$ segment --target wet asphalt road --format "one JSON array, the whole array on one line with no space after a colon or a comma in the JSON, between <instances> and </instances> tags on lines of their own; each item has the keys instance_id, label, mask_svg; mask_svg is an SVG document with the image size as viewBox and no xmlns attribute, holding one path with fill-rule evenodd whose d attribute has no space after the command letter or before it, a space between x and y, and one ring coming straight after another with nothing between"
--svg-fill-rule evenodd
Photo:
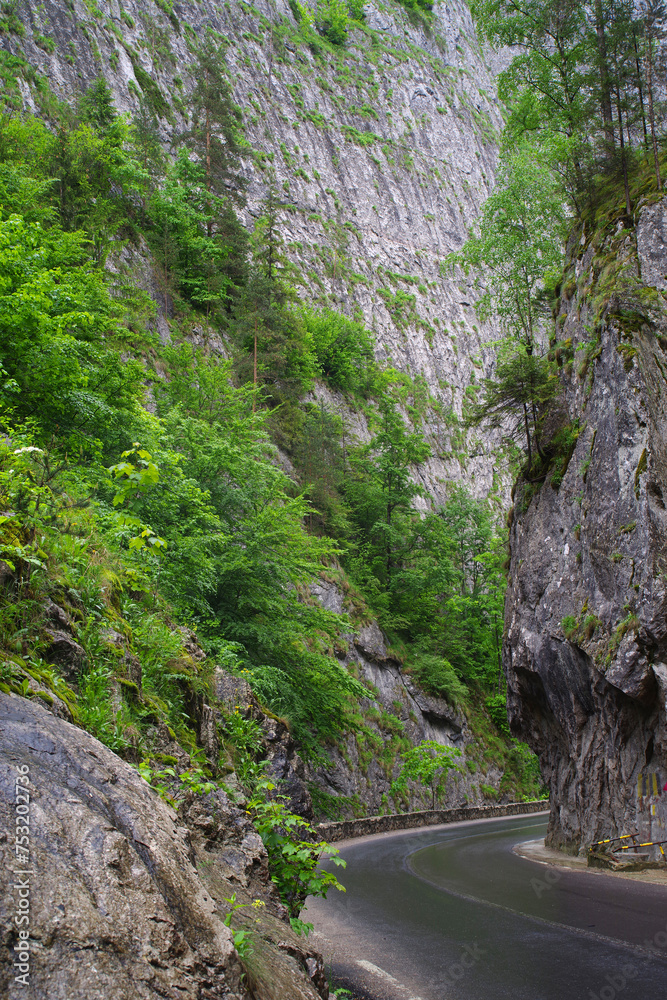
<instances>
[{"instance_id":1,"label":"wet asphalt road","mask_svg":"<svg viewBox=\"0 0 667 1000\"><path fill-rule=\"evenodd\" d=\"M336 871L348 892L332 892L327 900L309 900L305 918L315 923L315 945L323 951L338 980L357 987L357 996L383 1000L616 1000L667 1000L667 888L658 885L639 883L591 872L557 869L512 854L513 844L543 836L547 818L530 816L461 824L364 838L340 846L348 868Z\"/></svg>"}]
</instances>

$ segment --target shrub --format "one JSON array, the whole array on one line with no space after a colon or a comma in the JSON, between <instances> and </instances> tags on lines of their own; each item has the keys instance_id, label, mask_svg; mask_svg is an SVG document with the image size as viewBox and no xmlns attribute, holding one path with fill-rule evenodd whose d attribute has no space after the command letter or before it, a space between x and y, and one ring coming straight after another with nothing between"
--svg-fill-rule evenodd
<instances>
[{"instance_id":1,"label":"shrub","mask_svg":"<svg viewBox=\"0 0 667 1000\"><path fill-rule=\"evenodd\" d=\"M432 808L435 809L436 794L441 791L448 775L451 770L460 771L460 767L454 760L462 756L461 750L440 743L434 740L425 740L401 755L402 765L398 779L392 784L391 794L395 798L403 793L408 779L419 782L429 787L432 795Z\"/></svg>"},{"instance_id":2,"label":"shrub","mask_svg":"<svg viewBox=\"0 0 667 1000\"><path fill-rule=\"evenodd\" d=\"M320 0L316 14L316 21L319 31L327 40L336 45L342 45L346 42L350 18L345 0Z\"/></svg>"},{"instance_id":3,"label":"shrub","mask_svg":"<svg viewBox=\"0 0 667 1000\"><path fill-rule=\"evenodd\" d=\"M496 695L486 698L485 704L493 723L500 732L506 735L510 733L508 721L506 699L504 695Z\"/></svg>"},{"instance_id":4,"label":"shrub","mask_svg":"<svg viewBox=\"0 0 667 1000\"><path fill-rule=\"evenodd\" d=\"M286 806L287 799L283 796L274 795L275 785L265 778L257 783L255 794L248 803L255 826L267 850L271 877L278 890L281 899L288 908L293 928L298 931L311 928L297 919L300 911L308 895L326 897L330 888L345 891L334 874L323 869L321 862L328 857L335 865L345 867L345 863L338 855L338 850L324 842L314 842L312 828L302 817L290 812Z\"/></svg>"},{"instance_id":5,"label":"shrub","mask_svg":"<svg viewBox=\"0 0 667 1000\"><path fill-rule=\"evenodd\" d=\"M465 704L467 695L467 687L459 678L448 660L435 654L419 653L410 664L410 671L418 682L427 692L443 698L456 707L460 707Z\"/></svg>"},{"instance_id":6,"label":"shrub","mask_svg":"<svg viewBox=\"0 0 667 1000\"><path fill-rule=\"evenodd\" d=\"M366 393L372 388L374 373L374 340L371 334L363 325L340 314L329 310L319 312L304 310L303 319L305 327L312 340L317 362L323 376L332 388L351 393Z\"/></svg>"}]
</instances>

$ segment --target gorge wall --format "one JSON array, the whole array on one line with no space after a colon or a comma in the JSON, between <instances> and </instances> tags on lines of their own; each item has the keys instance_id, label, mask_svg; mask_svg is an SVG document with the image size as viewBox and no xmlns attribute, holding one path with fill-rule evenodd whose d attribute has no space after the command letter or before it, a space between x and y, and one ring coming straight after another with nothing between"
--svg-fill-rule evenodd
<instances>
[{"instance_id":1,"label":"gorge wall","mask_svg":"<svg viewBox=\"0 0 667 1000\"><path fill-rule=\"evenodd\" d=\"M302 300L359 317L375 332L377 357L408 373L423 388L422 427L433 453L416 472L431 499L416 498L423 505L444 499L447 483L464 480L479 497L507 485L498 458L502 443L497 433L469 435L459 424L467 391L492 368L494 329L475 317L473 280L442 268L447 255L461 246L492 185L500 114L493 81L500 57L482 53L464 3L436 4L429 23L399 6L366 5L365 24L352 26L345 46L318 45L304 37L287 2L231 3L73 0L67 5L48 0L38 7L21 1L15 6L22 31L6 29L0 38L6 85L15 87L16 102L48 117L49 100L73 101L99 75L109 82L118 111L132 115L146 105L157 115L162 140L168 150L186 126L188 95L195 85L195 46L209 30L224 47L225 67L242 115L248 150L243 166L247 182L246 224L251 228L269 184L275 182L282 201L280 224ZM473 742L467 722L442 699L428 698L408 681L375 626L371 643L351 641L345 657L376 690L365 708L378 745L387 743L381 713L398 714L411 739L435 738L466 750ZM395 765L367 747L361 754L353 735L346 748L334 752L332 766L309 773L324 804L335 798L344 816L360 810L375 812L385 804ZM467 772L451 780L446 802L453 807L483 801L482 785L505 798L501 766L470 760ZM176 331L145 255L129 248L114 265L154 295L159 309L158 330L163 340ZM370 437L364 412L324 386L316 386L313 396L342 415L352 436L363 441ZM323 584L319 598L337 611L347 610L343 594ZM412 807L425 804L415 787L409 796Z\"/></svg>"},{"instance_id":2,"label":"gorge wall","mask_svg":"<svg viewBox=\"0 0 667 1000\"><path fill-rule=\"evenodd\" d=\"M250 149L243 168L248 182L247 224L251 225L272 176L283 201L281 227L300 292L307 301L359 316L375 332L377 357L418 378L437 404L425 413L424 427L434 453L418 472L431 497L442 499L445 481L464 479L481 496L495 485L494 466L499 436L467 442L458 424L466 388L490 370L494 352L483 344L494 338L493 329L476 320L472 279L442 272L443 259L461 246L493 183L496 131L502 122L494 85L494 57L482 55L464 2L436 3L430 26L398 5L365 5L365 24L353 26L345 46L308 45L285 0L217 4L209 0L171 4L149 0L73 0L68 5L49 0L38 6L19 0L17 10L25 34L0 33L6 85L16 75L17 100L32 108L46 102L30 79L35 68L56 98L71 100L101 74L110 83L118 110L134 114L143 100L158 114L163 141L168 147L184 126L188 94L194 85L195 45L209 29L226 45L225 62ZM366 433L363 414L351 414L341 399L328 397L361 437ZM134 259L135 279L145 284L144 261ZM27 61L30 70L6 62L9 53ZM165 316L160 317L161 335L169 336Z\"/></svg>"},{"instance_id":3,"label":"gorge wall","mask_svg":"<svg viewBox=\"0 0 667 1000\"><path fill-rule=\"evenodd\" d=\"M537 752L552 795L548 842L574 852L597 839L638 831L645 840L666 838L665 796L655 795L667 779L667 595L665 574L667 567L667 384L666 231L667 205L663 199L640 209L636 230L610 224L604 233L577 232L572 238L556 316L559 343L554 350L561 366L562 396L546 418L542 444L550 453L550 465L538 482L519 482L514 497L504 659L511 725Z\"/></svg>"},{"instance_id":4,"label":"gorge wall","mask_svg":"<svg viewBox=\"0 0 667 1000\"><path fill-rule=\"evenodd\" d=\"M495 333L475 319L473 282L443 270L445 256L461 246L493 182L496 128L501 124L492 73L478 49L468 11L462 3L437 4L429 25L398 7L367 6L365 25L352 28L345 48L319 47L304 40L289 5L138 0L47 0L39 6L20 0L0 16L0 76L17 103L48 118L50 101L75 99L98 75L109 81L118 110L135 114L143 101L157 114L166 147L183 130L193 78L195 44L209 28L227 43L225 59L234 94L244 116L249 227L273 178L281 194L283 235L303 300L361 317L376 334L377 355L420 381L429 400L421 418L434 454L419 472L433 501L443 499L446 482L464 480L481 496L498 486L495 436L468 440L459 423L468 387L492 368L492 352L483 346ZM126 762L74 725L66 705L34 679L26 679L25 695L41 698L51 711L13 692L0 695L3 824L10 828L14 767L29 765L38 831L34 843L36 869L49 872L33 920L35 997L83 997L102 986L107 996L247 997L275 1000L328 994L319 958L291 933L268 878L265 854L244 813L222 789L172 812ZM261 726L272 776L284 781L294 808L308 816L312 798L338 803L339 815L382 810L396 767L396 754L386 757L388 712L400 720L410 741L433 738L467 751L463 774L450 778L445 804L480 803L485 796L508 798L501 767L470 752L473 737L464 719L443 700L427 697L408 681L375 624L367 624L338 657L371 684L365 709L376 737L362 747L353 737L331 752L331 766L304 768L283 722L262 713L246 684L216 671L214 698L196 700L198 745L216 777L220 777L219 712L239 710ZM233 892L248 907L256 898L266 905L259 924L253 924L257 953L245 963L246 981L225 920ZM69 656L73 684L82 668L79 626L61 607L39 609L61 654ZM120 257L128 280L153 291L160 310L164 302L147 258L137 249ZM141 691L141 677L120 633L110 632L108 642L130 665L124 687L114 679L110 697L119 701ZM155 724L156 745L165 760L187 769L194 762L166 726ZM359 439L368 434L364 416L319 386L314 393L341 411ZM317 594L325 606L346 611L342 591L323 582ZM10 910L3 910L3 947L8 958L14 945ZM170 315L163 309L156 320L161 338L170 337ZM424 789L410 787L406 806L422 806ZM187 655L198 661L204 655L192 643Z\"/></svg>"}]
</instances>

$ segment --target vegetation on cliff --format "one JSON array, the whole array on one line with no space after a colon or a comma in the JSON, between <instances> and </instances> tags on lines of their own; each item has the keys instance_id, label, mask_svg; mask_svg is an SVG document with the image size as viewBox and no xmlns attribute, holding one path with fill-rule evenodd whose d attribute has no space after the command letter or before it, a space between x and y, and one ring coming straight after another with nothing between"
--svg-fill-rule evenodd
<instances>
[{"instance_id":1,"label":"vegetation on cliff","mask_svg":"<svg viewBox=\"0 0 667 1000\"><path fill-rule=\"evenodd\" d=\"M499 344L497 373L484 381L481 395L470 408L470 421L509 426L525 441L527 454L526 478L534 482L545 477L550 467L557 487L576 440L576 427L562 433L546 455L541 443L541 427L559 388L558 374L571 346L561 341L558 314L562 290L572 278L566 273L565 244L573 231L582 246L598 245L613 233L619 246L627 235L633 242L638 208L661 196L664 155L661 122L665 111L656 94L655 71L667 17L664 5L650 0L637 7L613 0L591 4L555 5L538 0L520 9L513 2L477 0L470 6L479 29L493 44L522 45L522 51L500 75L499 90L507 109L498 188L486 202L479 230L451 261L486 274L487 290L480 300L480 312L493 308L500 319L505 338ZM599 309L606 308L614 285L627 291L632 280L627 263L606 274L607 294Z\"/></svg>"},{"instance_id":2,"label":"vegetation on cliff","mask_svg":"<svg viewBox=\"0 0 667 1000\"><path fill-rule=\"evenodd\" d=\"M224 74L224 46L212 35L198 48L191 120L169 156L162 149L154 101L145 100L134 120L118 114L104 79L90 85L73 107L51 101L47 121L7 108L0 122L0 350L3 439L0 459L3 686L65 704L80 723L175 794L153 744L155 726L165 724L191 758L180 782L198 787L232 767L257 784L259 750L235 712L226 718L221 761L211 761L198 744L195 707L208 692L214 663L248 679L267 711L287 719L303 753L315 763L347 732L365 729L357 706L370 692L337 657L358 624L375 616L422 688L465 708L475 702L487 725L486 700L503 730L497 699L501 634L503 534L494 507L453 486L442 508L419 515L414 470L430 453L422 428L424 386L374 361L372 335L356 320L302 303L280 239L280 201L272 183L251 234L238 221L244 192L237 159L249 152ZM343 394L367 415L372 437L365 445L353 440L340 417L307 395L318 381ZM347 593L347 616L325 610L309 591L323 571L340 580ZM495 733L506 754L513 785L521 795L535 792L536 770ZM178 624L195 630L209 660L194 660ZM405 748L400 718L390 717L393 753ZM48 598L69 617L66 635L50 619ZM170 320L171 339L158 337L156 300ZM132 656L141 661L141 687L132 678ZM293 465L284 473L276 443Z\"/></svg>"}]
</instances>

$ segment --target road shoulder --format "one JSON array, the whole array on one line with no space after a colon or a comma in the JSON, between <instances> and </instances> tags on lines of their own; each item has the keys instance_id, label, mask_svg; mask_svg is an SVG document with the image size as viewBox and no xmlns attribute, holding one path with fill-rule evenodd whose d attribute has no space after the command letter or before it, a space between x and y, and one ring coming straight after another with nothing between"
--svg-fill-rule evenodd
<instances>
[{"instance_id":1,"label":"road shoulder","mask_svg":"<svg viewBox=\"0 0 667 1000\"><path fill-rule=\"evenodd\" d=\"M611 871L603 869L588 867L586 857L568 855L562 852L546 847L543 840L533 840L516 844L512 849L515 854L528 860L548 866L562 868L573 871L582 871L597 875L634 880L633 881L667 886L667 868L663 871L654 869L641 872Z\"/></svg>"}]
</instances>

